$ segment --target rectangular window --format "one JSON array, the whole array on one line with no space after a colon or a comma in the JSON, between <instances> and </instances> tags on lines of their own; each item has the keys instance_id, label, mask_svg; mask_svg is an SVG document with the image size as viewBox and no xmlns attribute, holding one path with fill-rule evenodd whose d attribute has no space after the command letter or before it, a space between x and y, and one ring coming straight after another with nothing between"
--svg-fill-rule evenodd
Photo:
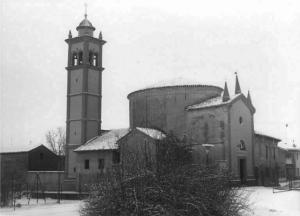
<instances>
[{"instance_id":1,"label":"rectangular window","mask_svg":"<svg viewBox=\"0 0 300 216\"><path fill-rule=\"evenodd\" d=\"M273 157L275 161L276 158L275 147L273 150Z\"/></svg>"},{"instance_id":2,"label":"rectangular window","mask_svg":"<svg viewBox=\"0 0 300 216\"><path fill-rule=\"evenodd\" d=\"M266 149L266 159L268 159L268 147L267 145L265 151Z\"/></svg>"},{"instance_id":3,"label":"rectangular window","mask_svg":"<svg viewBox=\"0 0 300 216\"><path fill-rule=\"evenodd\" d=\"M85 160L84 165L85 169L89 169L89 160Z\"/></svg>"},{"instance_id":4,"label":"rectangular window","mask_svg":"<svg viewBox=\"0 0 300 216\"><path fill-rule=\"evenodd\" d=\"M104 159L100 158L99 160L98 158L98 169L102 169L100 170L104 169Z\"/></svg>"},{"instance_id":5,"label":"rectangular window","mask_svg":"<svg viewBox=\"0 0 300 216\"><path fill-rule=\"evenodd\" d=\"M113 157L112 160L114 164L116 164L120 163L120 153L118 151L114 151L113 153Z\"/></svg>"}]
</instances>

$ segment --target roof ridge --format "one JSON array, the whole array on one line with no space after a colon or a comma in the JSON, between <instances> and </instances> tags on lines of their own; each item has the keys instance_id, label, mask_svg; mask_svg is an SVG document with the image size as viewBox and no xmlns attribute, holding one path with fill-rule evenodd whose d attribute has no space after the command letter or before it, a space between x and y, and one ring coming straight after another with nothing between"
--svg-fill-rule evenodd
<instances>
[{"instance_id":1,"label":"roof ridge","mask_svg":"<svg viewBox=\"0 0 300 216\"><path fill-rule=\"evenodd\" d=\"M223 91L223 88L222 88L218 86L213 85L197 84L189 84L185 85L170 85L154 87L144 88L137 90L134 91L128 94L127 97L128 98L133 94L142 92L155 89L159 89L172 88L176 88L193 87L211 87L216 88Z\"/></svg>"}]
</instances>

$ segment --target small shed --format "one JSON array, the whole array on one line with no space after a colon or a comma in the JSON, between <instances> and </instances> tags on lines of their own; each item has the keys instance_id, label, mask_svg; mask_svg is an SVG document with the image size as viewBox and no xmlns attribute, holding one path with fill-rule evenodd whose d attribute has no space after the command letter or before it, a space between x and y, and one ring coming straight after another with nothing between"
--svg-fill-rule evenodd
<instances>
[{"instance_id":1,"label":"small shed","mask_svg":"<svg viewBox=\"0 0 300 216\"><path fill-rule=\"evenodd\" d=\"M59 156L57 155L45 146L43 144L33 149L31 149L28 153L28 170L33 171L55 171L64 170L64 156Z\"/></svg>"}]
</instances>

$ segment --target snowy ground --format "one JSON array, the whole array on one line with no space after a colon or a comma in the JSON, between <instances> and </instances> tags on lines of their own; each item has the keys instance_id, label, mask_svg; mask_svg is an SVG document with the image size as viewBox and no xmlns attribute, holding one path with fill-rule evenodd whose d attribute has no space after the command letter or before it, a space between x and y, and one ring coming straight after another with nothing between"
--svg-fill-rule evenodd
<instances>
[{"instance_id":1,"label":"snowy ground","mask_svg":"<svg viewBox=\"0 0 300 216\"><path fill-rule=\"evenodd\" d=\"M274 193L273 192L272 188L258 187L248 187L244 189L245 193L250 194L248 198L252 211L244 214L246 216L300 216L300 190L296 191L290 191ZM79 211L82 201L74 200L63 200L60 205L56 203L56 200L51 199L47 199L45 204L41 199L37 205L36 200L31 200L29 205L27 205L27 199L18 200L17 204L18 203L22 203L22 207L16 208L15 212L12 208L4 208L0 209L0 215L3 216L79 216Z\"/></svg>"},{"instance_id":2,"label":"snowy ground","mask_svg":"<svg viewBox=\"0 0 300 216\"><path fill-rule=\"evenodd\" d=\"M249 198L248 198L251 209L251 212L244 215L259 216L300 216L300 190L286 191L279 191L277 190L274 194L272 188L262 187L249 187L244 189L245 191L249 193Z\"/></svg>"},{"instance_id":3,"label":"snowy ground","mask_svg":"<svg viewBox=\"0 0 300 216\"><path fill-rule=\"evenodd\" d=\"M1 208L0 211L0 216L77 216L81 215L79 213L80 205L82 205L82 201L78 200L62 200L60 205L57 202L57 200L51 199L47 199L45 204L44 200L39 200L39 201L38 205L35 198L30 200L30 205L28 205L27 200L28 199L21 199L23 200L18 200L17 203L21 203L23 205L19 208L14 209L12 208Z\"/></svg>"}]
</instances>

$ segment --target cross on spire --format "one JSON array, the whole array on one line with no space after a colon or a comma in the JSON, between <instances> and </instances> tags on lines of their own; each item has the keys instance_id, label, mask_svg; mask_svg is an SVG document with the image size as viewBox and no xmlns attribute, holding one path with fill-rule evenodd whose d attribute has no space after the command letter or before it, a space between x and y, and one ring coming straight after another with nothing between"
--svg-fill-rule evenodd
<instances>
[{"instance_id":1,"label":"cross on spire","mask_svg":"<svg viewBox=\"0 0 300 216\"><path fill-rule=\"evenodd\" d=\"M86 20L87 16L87 3L84 3L85 10L85 14L84 15Z\"/></svg>"}]
</instances>

